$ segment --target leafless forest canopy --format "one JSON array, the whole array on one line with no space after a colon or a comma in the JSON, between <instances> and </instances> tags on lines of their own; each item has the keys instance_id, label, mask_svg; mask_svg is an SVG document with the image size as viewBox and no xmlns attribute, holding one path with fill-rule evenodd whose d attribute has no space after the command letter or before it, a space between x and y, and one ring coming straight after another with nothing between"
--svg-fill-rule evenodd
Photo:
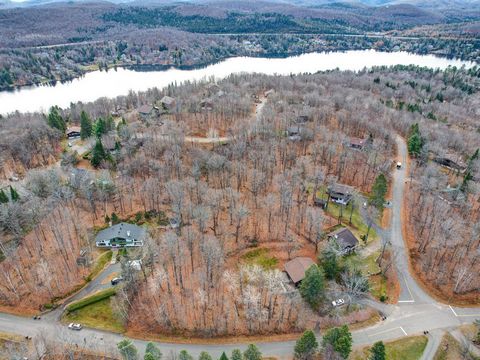
<instances>
[{"instance_id":1,"label":"leafless forest canopy","mask_svg":"<svg viewBox=\"0 0 480 360\"><path fill-rule=\"evenodd\" d=\"M162 212L181 225L175 230L149 223L149 239L142 251L146 266L141 274L132 274L116 299L116 306L131 330L194 334L204 336L287 332L301 330L326 320L307 308L298 293L279 271L243 265L237 261L252 245L274 249L281 262L303 254L312 255L325 246L321 236L332 220L322 209L313 206L313 194L326 185L338 182L354 186L359 192L368 193L379 173L388 174L395 156L394 138L397 133L408 138L411 127L417 123L426 146L412 161L407 203L409 240L414 267L438 293L470 298L479 297L479 261L479 159L471 162L472 177L463 189L455 191L464 178L459 172L439 166L431 158L452 153L466 161L480 146L478 78L465 70L451 69L444 72L412 67L394 67L354 73L334 71L310 75L274 77L255 74L230 76L213 87L211 81L189 83L86 104L74 104L60 113L72 124L78 124L82 109L93 119L120 112L124 119L110 134L121 146L96 172L81 161L78 169L62 154L61 133L47 126L43 114L12 114L0 122L1 176L5 179L16 173L25 179L18 183L19 200L0 204L0 221L4 259L0 264L0 300L3 305L35 309L72 290L91 269L76 262L80 249L89 249L94 254L93 229L105 225L104 216L114 213L123 219L141 212ZM177 104L172 113L141 120L135 110L141 105L155 103L166 94L176 99ZM208 137L213 132L231 139L223 144L201 146L187 141L191 135ZM350 137L364 138L373 136L373 145L361 152L347 146ZM300 118L305 120L299 138L293 142L284 132ZM254 113L258 98L265 102L258 118ZM365 311L351 316L369 318Z\"/></svg>"}]
</instances>

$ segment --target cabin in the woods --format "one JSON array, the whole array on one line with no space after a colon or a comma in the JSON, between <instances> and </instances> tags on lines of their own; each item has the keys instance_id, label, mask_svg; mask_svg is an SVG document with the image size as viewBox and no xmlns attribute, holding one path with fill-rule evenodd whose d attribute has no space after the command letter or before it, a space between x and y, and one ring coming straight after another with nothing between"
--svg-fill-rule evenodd
<instances>
[{"instance_id":1,"label":"cabin in the woods","mask_svg":"<svg viewBox=\"0 0 480 360\"><path fill-rule=\"evenodd\" d=\"M72 127L68 127L66 131L66 135L68 139L72 139L79 138L81 135L81 128L77 126L70 126Z\"/></svg>"},{"instance_id":2,"label":"cabin in the woods","mask_svg":"<svg viewBox=\"0 0 480 360\"><path fill-rule=\"evenodd\" d=\"M457 171L461 172L465 171L467 167L465 163L462 158L454 154L444 154L446 155L436 156L433 157L433 161L439 164L444 167Z\"/></svg>"},{"instance_id":3,"label":"cabin in the woods","mask_svg":"<svg viewBox=\"0 0 480 360\"><path fill-rule=\"evenodd\" d=\"M146 104L141 106L137 109L137 111L138 113L143 120L147 120L148 119L153 115L154 115L154 110L155 110L153 106L148 104Z\"/></svg>"},{"instance_id":4,"label":"cabin in the woods","mask_svg":"<svg viewBox=\"0 0 480 360\"><path fill-rule=\"evenodd\" d=\"M351 200L353 196L353 194L354 188L350 186L342 184L335 184L330 186L329 186L327 190L327 194L329 195L329 199L334 202L343 205L347 205Z\"/></svg>"},{"instance_id":5,"label":"cabin in the woods","mask_svg":"<svg viewBox=\"0 0 480 360\"><path fill-rule=\"evenodd\" d=\"M175 109L176 104L176 100L173 98L169 96L164 96L160 101L160 105L163 110L166 111L171 111Z\"/></svg>"},{"instance_id":6,"label":"cabin in the woods","mask_svg":"<svg viewBox=\"0 0 480 360\"><path fill-rule=\"evenodd\" d=\"M311 258L305 257L297 257L287 262L284 266L284 270L295 285L298 285L305 277L305 273L311 266L315 264Z\"/></svg>"},{"instance_id":7,"label":"cabin in the woods","mask_svg":"<svg viewBox=\"0 0 480 360\"><path fill-rule=\"evenodd\" d=\"M366 139L356 138L358 137L351 137L349 143L350 147L356 149L363 149L366 143Z\"/></svg>"},{"instance_id":8,"label":"cabin in the woods","mask_svg":"<svg viewBox=\"0 0 480 360\"><path fill-rule=\"evenodd\" d=\"M332 232L327 235L329 240L333 242L338 249L342 255L350 254L350 253L354 252L359 243L358 239L355 236L348 228L343 227L336 230Z\"/></svg>"},{"instance_id":9,"label":"cabin in the woods","mask_svg":"<svg viewBox=\"0 0 480 360\"><path fill-rule=\"evenodd\" d=\"M97 235L95 240L97 247L108 247L113 248L128 247L132 247L143 246L146 234L145 229L136 225L127 223L119 223L101 231Z\"/></svg>"}]
</instances>

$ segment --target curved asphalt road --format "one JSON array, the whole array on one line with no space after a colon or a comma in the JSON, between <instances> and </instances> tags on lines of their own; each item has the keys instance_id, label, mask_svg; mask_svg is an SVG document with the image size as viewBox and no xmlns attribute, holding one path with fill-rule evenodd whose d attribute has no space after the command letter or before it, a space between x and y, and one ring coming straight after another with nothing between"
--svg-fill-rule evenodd
<instances>
[{"instance_id":1,"label":"curved asphalt road","mask_svg":"<svg viewBox=\"0 0 480 360\"><path fill-rule=\"evenodd\" d=\"M390 240L395 256L396 267L400 281L401 291L399 302L395 305L380 304L367 299L365 303L379 310L387 316L386 320L371 327L353 332L354 345L361 345L370 344L377 341L386 341L410 335L419 335L425 330L430 331L429 340L423 359L431 359L437 348L444 329L450 330L464 323L471 323L475 319L480 317L480 308L456 308L438 302L425 293L410 274L407 255L402 234L401 213L406 175L406 169L394 170L393 181L393 198ZM93 351L101 351L112 352L116 345L123 337L117 334L91 329L84 329L80 331L69 331L58 322L58 311L37 321L27 318L6 314L0 314L0 331L24 335L34 336L40 333L47 334L58 341L69 344L76 344L81 347L85 347ZM164 353L175 352L185 349L194 356L198 356L201 351L207 351L214 357L219 357L223 351L230 352L235 348L245 349L246 344L223 344L219 345L185 344L175 344L163 342L158 344ZM291 358L295 341L273 342L257 343L264 356L275 356L279 358ZM399 160L406 165L407 153L405 141L397 136L397 143ZM91 288L95 287L116 268L111 266L91 284ZM140 340L134 340L136 346L143 352L147 342ZM77 297L87 293L92 289L86 288Z\"/></svg>"}]
</instances>

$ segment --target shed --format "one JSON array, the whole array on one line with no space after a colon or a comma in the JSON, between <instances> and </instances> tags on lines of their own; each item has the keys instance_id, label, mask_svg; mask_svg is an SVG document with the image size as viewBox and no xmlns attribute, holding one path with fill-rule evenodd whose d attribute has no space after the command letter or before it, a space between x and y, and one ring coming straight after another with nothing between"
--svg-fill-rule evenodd
<instances>
[{"instance_id":1,"label":"shed","mask_svg":"<svg viewBox=\"0 0 480 360\"><path fill-rule=\"evenodd\" d=\"M295 285L299 284L305 277L305 273L311 266L315 264L311 258L305 257L297 257L284 264L284 270Z\"/></svg>"},{"instance_id":2,"label":"shed","mask_svg":"<svg viewBox=\"0 0 480 360\"><path fill-rule=\"evenodd\" d=\"M355 236L348 228L340 228L328 234L329 241L334 241L343 255L349 254L355 250L359 243L358 239Z\"/></svg>"}]
</instances>

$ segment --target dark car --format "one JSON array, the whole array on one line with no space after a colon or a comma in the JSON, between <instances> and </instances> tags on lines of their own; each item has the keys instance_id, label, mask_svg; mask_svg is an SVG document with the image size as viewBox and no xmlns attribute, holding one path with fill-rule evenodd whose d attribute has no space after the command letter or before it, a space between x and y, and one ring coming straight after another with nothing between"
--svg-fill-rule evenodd
<instances>
[{"instance_id":1,"label":"dark car","mask_svg":"<svg viewBox=\"0 0 480 360\"><path fill-rule=\"evenodd\" d=\"M120 282L124 280L123 279L122 277L116 277L112 279L111 282L112 285L116 285Z\"/></svg>"}]
</instances>

